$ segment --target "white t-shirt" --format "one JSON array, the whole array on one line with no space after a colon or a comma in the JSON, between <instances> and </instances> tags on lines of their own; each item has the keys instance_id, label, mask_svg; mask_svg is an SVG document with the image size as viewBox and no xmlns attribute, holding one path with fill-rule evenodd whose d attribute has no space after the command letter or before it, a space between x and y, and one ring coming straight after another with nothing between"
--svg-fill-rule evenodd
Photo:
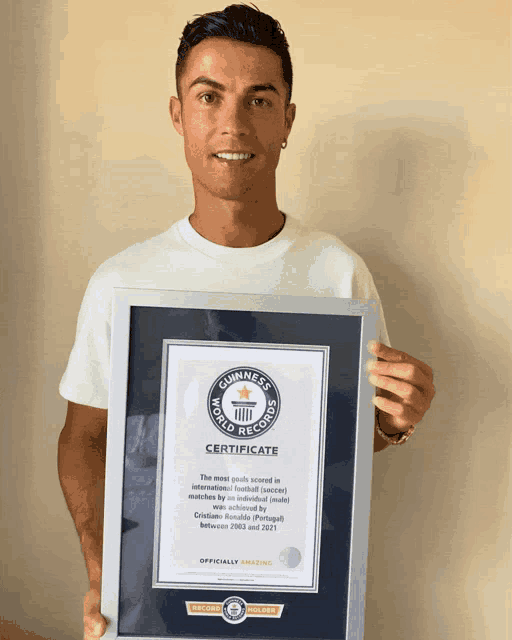
<instances>
[{"instance_id":1,"label":"white t-shirt","mask_svg":"<svg viewBox=\"0 0 512 640\"><path fill-rule=\"evenodd\" d=\"M276 237L258 247L242 248L230 248L210 242L198 234L192 227L187 217L174 224L165 232L142 243L135 244L103 263L91 278L80 309L75 342L59 390L64 398L76 403L99 408L107 408L110 370L110 352L111 322L114 287L224 292L229 293L292 295L380 300L370 272L360 257L333 235L304 228L287 214L284 228ZM378 331L380 341L389 344L384 318L380 311Z\"/></svg>"}]
</instances>

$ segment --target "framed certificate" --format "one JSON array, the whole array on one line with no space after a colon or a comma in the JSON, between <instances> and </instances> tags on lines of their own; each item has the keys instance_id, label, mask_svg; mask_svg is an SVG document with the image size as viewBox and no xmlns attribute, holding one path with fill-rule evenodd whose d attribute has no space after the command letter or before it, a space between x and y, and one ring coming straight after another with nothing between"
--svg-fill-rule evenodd
<instances>
[{"instance_id":1,"label":"framed certificate","mask_svg":"<svg viewBox=\"0 0 512 640\"><path fill-rule=\"evenodd\" d=\"M106 473L102 612L110 622L105 638L283 638L362 639L374 429L373 389L365 376L366 344L376 336L377 303L342 299L238 295L117 288L114 307Z\"/></svg>"}]
</instances>

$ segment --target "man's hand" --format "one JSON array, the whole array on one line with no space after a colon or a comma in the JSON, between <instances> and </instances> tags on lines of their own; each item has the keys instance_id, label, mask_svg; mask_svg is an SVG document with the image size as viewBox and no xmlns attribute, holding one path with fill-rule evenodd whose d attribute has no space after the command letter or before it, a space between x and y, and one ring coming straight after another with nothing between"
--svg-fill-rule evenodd
<instances>
[{"instance_id":1,"label":"man's hand","mask_svg":"<svg viewBox=\"0 0 512 640\"><path fill-rule=\"evenodd\" d=\"M84 600L84 640L93 640L102 636L105 632L107 625L107 620L101 615L101 585L102 563L102 544L98 539L99 536L85 532L81 537L81 543L84 556L90 581L90 589L86 594Z\"/></svg>"},{"instance_id":2,"label":"man's hand","mask_svg":"<svg viewBox=\"0 0 512 640\"><path fill-rule=\"evenodd\" d=\"M89 589L84 600L84 640L92 640L104 634L107 622L100 612L104 491L106 447L107 410L69 402L65 425L59 438L58 467L62 490L79 535L89 579Z\"/></svg>"},{"instance_id":3,"label":"man's hand","mask_svg":"<svg viewBox=\"0 0 512 640\"><path fill-rule=\"evenodd\" d=\"M370 341L368 351L379 359L369 361L367 367L369 382L377 387L376 397L372 400L380 412L380 426L383 432L390 435L408 430L412 426L420 422L430 405L435 394L432 369L425 363L405 353L389 347L376 341Z\"/></svg>"},{"instance_id":4,"label":"man's hand","mask_svg":"<svg viewBox=\"0 0 512 640\"><path fill-rule=\"evenodd\" d=\"M105 632L107 626L107 622L100 612L100 591L96 588L91 588L87 593L84 599L84 640L94 640L102 636Z\"/></svg>"}]
</instances>

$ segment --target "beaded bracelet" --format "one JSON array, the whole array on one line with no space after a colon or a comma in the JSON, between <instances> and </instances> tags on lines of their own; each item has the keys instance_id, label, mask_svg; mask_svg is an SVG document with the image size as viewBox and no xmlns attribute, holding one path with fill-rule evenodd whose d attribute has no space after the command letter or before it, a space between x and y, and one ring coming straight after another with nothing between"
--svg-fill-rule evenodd
<instances>
[{"instance_id":1,"label":"beaded bracelet","mask_svg":"<svg viewBox=\"0 0 512 640\"><path fill-rule=\"evenodd\" d=\"M413 433L415 429L415 426L411 426L406 432L400 432L396 434L389 435L384 433L380 427L379 422L379 410L377 410L377 423L375 427L380 436L388 443L394 445L402 444L406 442ZM398 440L393 440L396 436L398 436Z\"/></svg>"}]
</instances>

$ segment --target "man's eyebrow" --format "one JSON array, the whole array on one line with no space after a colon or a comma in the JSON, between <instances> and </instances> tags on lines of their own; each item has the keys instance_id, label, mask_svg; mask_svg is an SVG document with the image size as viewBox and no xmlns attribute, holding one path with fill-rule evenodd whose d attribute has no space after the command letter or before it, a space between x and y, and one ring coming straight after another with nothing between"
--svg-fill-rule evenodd
<instances>
[{"instance_id":1,"label":"man's eyebrow","mask_svg":"<svg viewBox=\"0 0 512 640\"><path fill-rule=\"evenodd\" d=\"M220 83L212 79L205 76L200 76L193 81L189 86L189 90L194 86L198 84L204 84L212 87L221 91L226 91L226 87ZM279 91L277 89L274 85L270 83L263 84L253 85L247 90L250 92L269 91L273 91L279 95Z\"/></svg>"}]
</instances>

